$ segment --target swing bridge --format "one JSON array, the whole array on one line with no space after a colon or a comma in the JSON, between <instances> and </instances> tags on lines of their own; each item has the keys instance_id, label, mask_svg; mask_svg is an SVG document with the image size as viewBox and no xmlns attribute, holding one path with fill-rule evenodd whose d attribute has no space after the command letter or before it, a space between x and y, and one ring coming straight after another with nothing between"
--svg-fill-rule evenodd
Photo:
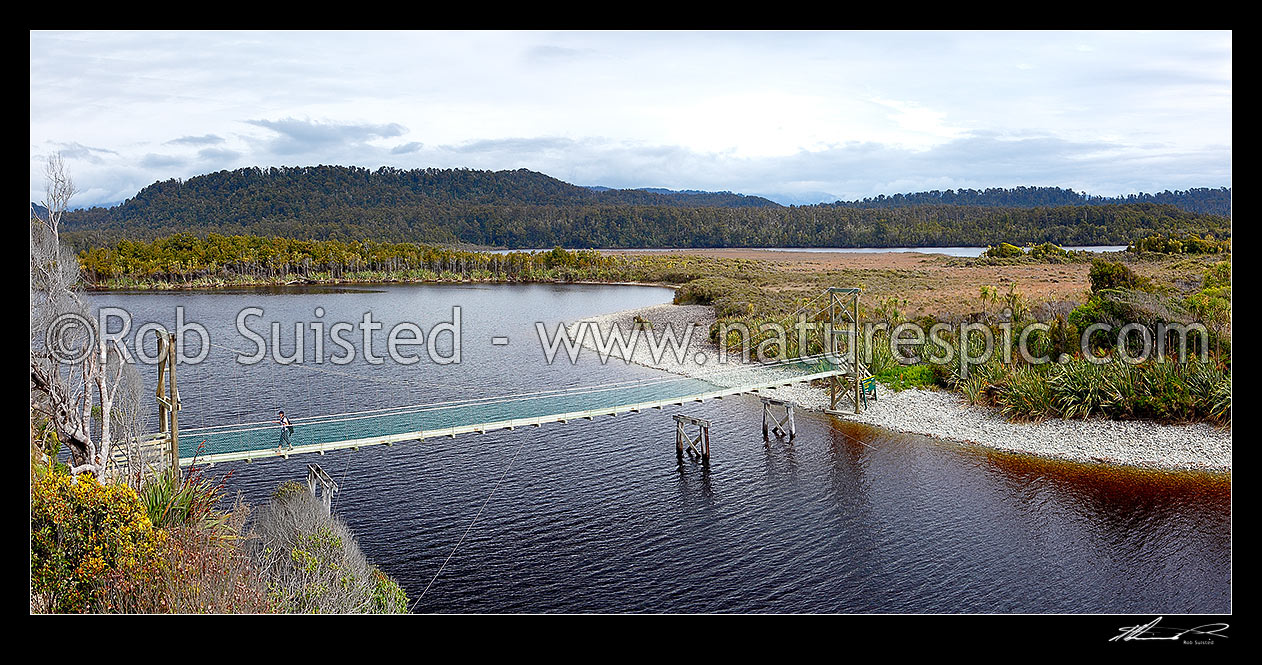
<instances>
[{"instance_id":1,"label":"swing bridge","mask_svg":"<svg viewBox=\"0 0 1262 665\"><path fill-rule=\"evenodd\" d=\"M426 439L509 430L631 414L748 393L756 394L793 384L827 381L830 391L830 413L843 413L837 409L843 399L852 401L858 414L872 389L872 379L863 364L839 351L841 337L850 336L852 346L858 339L858 288L829 288L810 302L826 301L813 314L826 314L833 329L845 335L831 335L831 352L768 363L739 364L716 372L704 380L674 374L605 384L292 418L292 448L280 448L280 425L275 419L180 429L179 424L180 400L176 378L175 333L160 332L157 392L159 431L143 437L131 454L138 450L143 464L174 467L311 454ZM676 415L676 456L687 454L708 461L710 454L708 421L684 415ZM795 434L792 403L763 396L763 433L792 438ZM116 446L115 463L121 468L128 468L124 446ZM689 425L699 428L695 438L687 431Z\"/></svg>"}]
</instances>

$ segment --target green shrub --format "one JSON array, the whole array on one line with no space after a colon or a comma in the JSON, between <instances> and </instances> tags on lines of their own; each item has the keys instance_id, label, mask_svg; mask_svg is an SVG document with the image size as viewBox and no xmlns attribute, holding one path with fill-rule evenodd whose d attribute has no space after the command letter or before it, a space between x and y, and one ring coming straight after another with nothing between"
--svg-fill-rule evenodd
<instances>
[{"instance_id":1,"label":"green shrub","mask_svg":"<svg viewBox=\"0 0 1262 665\"><path fill-rule=\"evenodd\" d=\"M767 293L746 281L742 281L728 277L706 277L683 284L676 292L673 304L686 305L714 305L716 319L736 317L745 317L772 311L774 307Z\"/></svg>"},{"instance_id":2,"label":"green shrub","mask_svg":"<svg viewBox=\"0 0 1262 665\"><path fill-rule=\"evenodd\" d=\"M1060 366L1050 373L1048 382L1056 408L1066 418L1087 418L1093 413L1098 413L1103 406L1110 403L1110 388L1106 375L1108 365L1097 365L1084 360L1075 360Z\"/></svg>"},{"instance_id":3,"label":"green shrub","mask_svg":"<svg viewBox=\"0 0 1262 665\"><path fill-rule=\"evenodd\" d=\"M1169 254L1215 254L1230 251L1230 241L1217 241L1211 236L1201 237L1195 234L1188 234L1180 236L1164 236L1160 234L1154 234L1137 240L1128 247L1128 251L1141 253L1146 252Z\"/></svg>"},{"instance_id":4,"label":"green shrub","mask_svg":"<svg viewBox=\"0 0 1262 665\"><path fill-rule=\"evenodd\" d=\"M871 349L860 348L861 357L867 357L868 361L867 365L870 373L876 377L900 365L899 361L893 356L887 337L881 336L874 336ZM866 346L867 342L865 340L862 345Z\"/></svg>"},{"instance_id":5,"label":"green shrub","mask_svg":"<svg viewBox=\"0 0 1262 665\"><path fill-rule=\"evenodd\" d=\"M279 485L273 493L272 497L273 501L284 501L292 497L299 495L305 495L310 493L309 487L301 483L293 481L285 481Z\"/></svg>"},{"instance_id":6,"label":"green shrub","mask_svg":"<svg viewBox=\"0 0 1262 665\"><path fill-rule=\"evenodd\" d=\"M1218 382L1214 387L1211 394L1210 405L1210 413L1211 417L1221 422L1231 423L1231 382L1230 377L1224 377L1224 379Z\"/></svg>"},{"instance_id":7,"label":"green shrub","mask_svg":"<svg viewBox=\"0 0 1262 665\"><path fill-rule=\"evenodd\" d=\"M972 373L967 377L957 382L957 388L964 396L968 403L976 405L992 405L991 392L993 385L986 376L980 373Z\"/></svg>"},{"instance_id":8,"label":"green shrub","mask_svg":"<svg viewBox=\"0 0 1262 665\"><path fill-rule=\"evenodd\" d=\"M1178 420L1191 419L1197 412L1195 396L1189 388L1186 375L1181 364L1172 363L1150 363L1142 368L1138 368L1142 387L1137 396L1135 413L1163 420Z\"/></svg>"},{"instance_id":9,"label":"green shrub","mask_svg":"<svg viewBox=\"0 0 1262 665\"><path fill-rule=\"evenodd\" d=\"M896 364L876 374L876 378L884 385L896 391L912 388L925 388L935 385L938 381L932 365L921 364L909 365Z\"/></svg>"},{"instance_id":10,"label":"green shrub","mask_svg":"<svg viewBox=\"0 0 1262 665\"><path fill-rule=\"evenodd\" d=\"M1012 258L1024 256L1024 251L1019 247L1002 241L998 246L989 246L984 256L991 258Z\"/></svg>"},{"instance_id":11,"label":"green shrub","mask_svg":"<svg viewBox=\"0 0 1262 665\"><path fill-rule=\"evenodd\" d=\"M1067 261L1069 257L1067 251L1061 247L1053 243L1048 242L1031 247L1029 253L1031 257L1050 262L1061 263Z\"/></svg>"},{"instance_id":12,"label":"green shrub","mask_svg":"<svg viewBox=\"0 0 1262 665\"><path fill-rule=\"evenodd\" d=\"M1139 275L1123 263L1110 261L1100 258L1094 258L1089 274L1092 293L1108 289L1127 289L1143 291L1150 291L1154 288L1150 279Z\"/></svg>"},{"instance_id":13,"label":"green shrub","mask_svg":"<svg viewBox=\"0 0 1262 665\"><path fill-rule=\"evenodd\" d=\"M197 527L206 523L219 521L223 515L214 510L222 494L222 481L217 483L203 476L198 469L190 469L186 473L172 469L166 469L146 479L138 493L138 498L145 507L150 520L156 527L165 528L177 525Z\"/></svg>"},{"instance_id":14,"label":"green shrub","mask_svg":"<svg viewBox=\"0 0 1262 665\"><path fill-rule=\"evenodd\" d=\"M1045 373L1037 370L1032 366L1022 366L1008 376L1000 388L997 400L1003 414L1008 418L1020 420L1037 420L1057 414L1054 396Z\"/></svg>"},{"instance_id":15,"label":"green shrub","mask_svg":"<svg viewBox=\"0 0 1262 665\"><path fill-rule=\"evenodd\" d=\"M408 609L407 604L408 599L404 590L398 583L374 566L370 568L374 585L372 595L372 613L379 614L392 614L407 613Z\"/></svg>"}]
</instances>

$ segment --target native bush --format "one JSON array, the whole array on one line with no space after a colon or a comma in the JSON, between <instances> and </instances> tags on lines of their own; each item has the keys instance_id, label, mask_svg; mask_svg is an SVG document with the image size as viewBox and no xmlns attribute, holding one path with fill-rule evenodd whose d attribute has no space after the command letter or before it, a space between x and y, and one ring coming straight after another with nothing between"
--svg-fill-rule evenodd
<instances>
[{"instance_id":1,"label":"native bush","mask_svg":"<svg viewBox=\"0 0 1262 665\"><path fill-rule=\"evenodd\" d=\"M215 527L209 529L177 525L165 529L169 535L164 553L169 563L166 584L154 590L154 599L143 605L137 604L134 611L144 612L167 611L183 613L270 613L278 610L269 596L261 573L252 563L249 552L242 546L241 530L249 514L249 509L239 502ZM125 602L122 607L131 611Z\"/></svg>"},{"instance_id":2,"label":"native bush","mask_svg":"<svg viewBox=\"0 0 1262 665\"><path fill-rule=\"evenodd\" d=\"M1146 291L1153 288L1152 280L1139 275L1123 263L1110 261L1100 258L1095 258L1092 263L1089 275L1092 293L1108 289L1126 289Z\"/></svg>"},{"instance_id":3,"label":"native bush","mask_svg":"<svg viewBox=\"0 0 1262 665\"><path fill-rule=\"evenodd\" d=\"M1159 234L1153 234L1135 241L1128 247L1128 251L1142 253L1147 252L1167 254L1216 254L1230 251L1230 241L1217 241L1211 235L1203 238L1195 234L1188 234L1180 236L1166 236Z\"/></svg>"},{"instance_id":4,"label":"native bush","mask_svg":"<svg viewBox=\"0 0 1262 665\"><path fill-rule=\"evenodd\" d=\"M304 487L296 483L286 483L279 488L269 503L260 510L254 523L254 533L257 537L252 546L257 566L264 571L271 599L283 612L302 613L366 613L406 611L406 596L400 587L368 562L345 524L337 517L325 514L322 503Z\"/></svg>"},{"instance_id":5,"label":"native bush","mask_svg":"<svg viewBox=\"0 0 1262 665\"><path fill-rule=\"evenodd\" d=\"M1109 403L1109 386L1104 365L1096 365L1087 361L1072 361L1062 365L1055 371L1051 372L1048 382L1057 408L1065 418L1087 418L1093 413L1098 413L1103 406Z\"/></svg>"},{"instance_id":6,"label":"native bush","mask_svg":"<svg viewBox=\"0 0 1262 665\"><path fill-rule=\"evenodd\" d=\"M1006 242L1002 242L998 245L988 247L985 256L991 258L1012 258L1024 256L1024 252L1021 248Z\"/></svg>"},{"instance_id":7,"label":"native bush","mask_svg":"<svg viewBox=\"0 0 1262 665\"><path fill-rule=\"evenodd\" d=\"M967 378L963 378L956 383L958 389L963 395L968 403L976 405L991 405L990 392L992 385L984 374L977 373L972 373Z\"/></svg>"},{"instance_id":8,"label":"native bush","mask_svg":"<svg viewBox=\"0 0 1262 665\"><path fill-rule=\"evenodd\" d=\"M1232 389L1230 377L1224 377L1224 379L1218 382L1214 387L1211 394L1210 407L1210 414L1213 418L1222 422L1231 423L1231 393Z\"/></svg>"},{"instance_id":9,"label":"native bush","mask_svg":"<svg viewBox=\"0 0 1262 665\"><path fill-rule=\"evenodd\" d=\"M132 591L158 585L164 573L165 563L162 554L167 534L154 528L135 492L124 485L103 485L90 475L72 477L49 468L36 466L33 473L31 491L31 602L33 611L68 612L103 612L117 609L115 599Z\"/></svg>"},{"instance_id":10,"label":"native bush","mask_svg":"<svg viewBox=\"0 0 1262 665\"><path fill-rule=\"evenodd\" d=\"M1051 263L1064 263L1070 260L1068 252L1060 246L1053 243L1048 242L1031 247L1029 251L1029 256Z\"/></svg>"},{"instance_id":11,"label":"native bush","mask_svg":"<svg viewBox=\"0 0 1262 665\"><path fill-rule=\"evenodd\" d=\"M161 529L177 525L196 527L205 526L213 529L216 523L223 520L223 513L214 510L223 495L222 489L228 477L215 481L204 476L201 469L193 468L184 473L178 470L168 468L149 477L142 483L138 495L152 523Z\"/></svg>"},{"instance_id":12,"label":"native bush","mask_svg":"<svg viewBox=\"0 0 1262 665\"><path fill-rule=\"evenodd\" d=\"M774 309L767 293L746 281L742 281L728 277L706 277L683 284L676 292L673 304L684 305L713 305L717 319L744 317L765 313Z\"/></svg>"},{"instance_id":13,"label":"native bush","mask_svg":"<svg viewBox=\"0 0 1262 665\"><path fill-rule=\"evenodd\" d=\"M1020 420L1036 420L1057 414L1054 397L1045 372L1037 370L1034 366L1027 365L1018 368L1006 377L999 389L997 403L1005 417Z\"/></svg>"},{"instance_id":14,"label":"native bush","mask_svg":"<svg viewBox=\"0 0 1262 665\"><path fill-rule=\"evenodd\" d=\"M870 348L866 348L868 344L866 340L862 343L864 348L860 348L861 357L867 358L868 371L875 376L881 375L899 366L899 362L892 353L887 335L873 335Z\"/></svg>"},{"instance_id":15,"label":"native bush","mask_svg":"<svg viewBox=\"0 0 1262 665\"><path fill-rule=\"evenodd\" d=\"M912 388L926 388L937 384L937 378L931 366L922 364L914 365L895 364L874 376L886 386L897 391Z\"/></svg>"}]
</instances>

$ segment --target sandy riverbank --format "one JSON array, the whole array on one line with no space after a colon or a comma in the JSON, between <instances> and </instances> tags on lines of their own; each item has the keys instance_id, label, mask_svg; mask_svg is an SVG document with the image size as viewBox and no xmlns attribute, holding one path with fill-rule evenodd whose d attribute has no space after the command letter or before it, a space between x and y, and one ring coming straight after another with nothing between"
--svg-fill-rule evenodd
<instances>
[{"instance_id":1,"label":"sandy riverbank","mask_svg":"<svg viewBox=\"0 0 1262 665\"><path fill-rule=\"evenodd\" d=\"M895 393L881 387L878 399L861 415L845 415L846 419L894 430L1007 451L1079 462L1100 462L1170 470L1199 470L1230 473L1231 469L1231 430L1207 424L1167 425L1149 421L1121 421L1101 419L1077 420L1051 419L1036 423L1012 423L990 409L968 405L959 395L945 391L907 390ZM655 361L647 343L637 344L630 360L638 364L723 385L737 385L730 380L739 373L747 380L747 371L733 372L733 365L720 363L718 350L707 338L709 326L714 320L712 307L660 305L585 319L605 330L616 323L626 335L632 330L635 315L652 323L654 334L660 335L667 325L673 326L680 338L688 325L695 324L683 364L668 352ZM777 397L807 409L821 411L828 405L825 390L805 385L776 389ZM590 333L583 340L587 347L594 348ZM614 357L621 358L615 348Z\"/></svg>"}]
</instances>

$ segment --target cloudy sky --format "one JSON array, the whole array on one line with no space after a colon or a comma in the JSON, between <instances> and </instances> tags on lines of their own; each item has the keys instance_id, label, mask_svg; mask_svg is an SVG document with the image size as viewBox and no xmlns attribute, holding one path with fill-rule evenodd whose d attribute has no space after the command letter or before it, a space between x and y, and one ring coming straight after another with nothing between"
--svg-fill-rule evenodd
<instances>
[{"instance_id":1,"label":"cloudy sky","mask_svg":"<svg viewBox=\"0 0 1262 665\"><path fill-rule=\"evenodd\" d=\"M43 199L43 164L49 154L60 151L80 189L75 206L118 203L154 181L246 166L340 165L536 170L579 185L739 191L793 204L933 189L1029 185L1063 186L1100 195L1231 184L1232 35L1228 32L1021 33L675 32L660 33L514 32L466 33L136 32L32 33L30 37L31 198Z\"/></svg>"}]
</instances>

